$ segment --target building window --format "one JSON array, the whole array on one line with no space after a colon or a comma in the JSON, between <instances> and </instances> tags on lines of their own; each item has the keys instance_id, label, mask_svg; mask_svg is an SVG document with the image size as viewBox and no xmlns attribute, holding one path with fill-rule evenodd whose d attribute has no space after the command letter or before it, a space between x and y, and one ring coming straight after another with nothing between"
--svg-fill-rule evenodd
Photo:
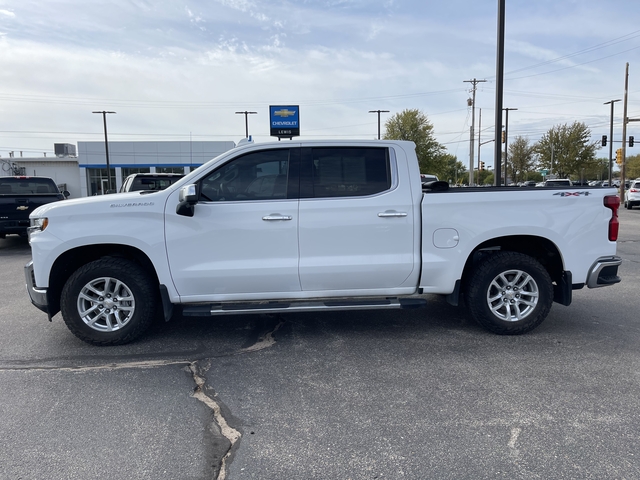
<instances>
[{"instance_id":1,"label":"building window","mask_svg":"<svg viewBox=\"0 0 640 480\"><path fill-rule=\"evenodd\" d=\"M101 195L108 192L108 185L107 168L87 168L87 174L88 192L90 196L97 195ZM110 168L111 184L111 193L116 193L116 183L115 168Z\"/></svg>"}]
</instances>

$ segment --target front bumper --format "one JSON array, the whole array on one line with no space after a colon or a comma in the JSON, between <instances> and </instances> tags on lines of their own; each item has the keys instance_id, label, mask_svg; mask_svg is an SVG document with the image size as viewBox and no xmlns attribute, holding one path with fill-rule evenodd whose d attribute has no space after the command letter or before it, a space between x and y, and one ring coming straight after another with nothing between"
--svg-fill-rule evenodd
<instances>
[{"instance_id":1,"label":"front bumper","mask_svg":"<svg viewBox=\"0 0 640 480\"><path fill-rule=\"evenodd\" d=\"M47 289L39 288L35 285L35 279L33 269L33 261L30 261L25 265L24 269L26 284L26 288L32 303L36 307L49 315L47 293Z\"/></svg>"},{"instance_id":2,"label":"front bumper","mask_svg":"<svg viewBox=\"0 0 640 480\"><path fill-rule=\"evenodd\" d=\"M0 221L0 234L15 234L26 235L28 227L30 226L30 221L28 218L25 220L6 220Z\"/></svg>"},{"instance_id":3,"label":"front bumper","mask_svg":"<svg viewBox=\"0 0 640 480\"><path fill-rule=\"evenodd\" d=\"M602 257L595 261L590 269L587 278L587 286L590 288L596 288L615 284L620 282L621 278L617 274L618 269L622 261L620 256L611 256L609 257Z\"/></svg>"}]
</instances>

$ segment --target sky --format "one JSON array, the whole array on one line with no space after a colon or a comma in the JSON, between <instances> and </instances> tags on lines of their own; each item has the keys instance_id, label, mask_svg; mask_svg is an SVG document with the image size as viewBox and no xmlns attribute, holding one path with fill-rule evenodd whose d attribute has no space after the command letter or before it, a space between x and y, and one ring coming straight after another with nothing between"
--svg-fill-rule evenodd
<instances>
[{"instance_id":1,"label":"sky","mask_svg":"<svg viewBox=\"0 0 640 480\"><path fill-rule=\"evenodd\" d=\"M193 0L82 0L0 0L0 156L5 160L13 150L16 156L53 156L53 144L104 140L102 117L91 111L116 111L107 116L109 141L218 140L237 142L245 136L245 117L234 112L249 110L249 132L256 142L270 141L268 105L300 105L300 139L377 139L377 115L368 111L381 109L382 132L386 118L407 109L420 109L434 126L435 138L463 163L469 163L472 110L468 105L472 79L487 80L477 85L475 117L475 159L479 142L494 139L498 1L475 0L423 1L381 0ZM629 63L628 118L640 118L640 2L629 0L538 0L529 2L506 0L503 107L517 109L509 111L509 139L524 135L533 143L554 126L579 121L589 125L594 140L609 132L610 107L603 102L624 98L625 64ZM614 104L614 149L621 145L623 102ZM480 148L482 161L493 166L494 145L489 142ZM628 134L640 139L640 122L628 124ZM608 147L599 150L600 157L608 157Z\"/></svg>"}]
</instances>

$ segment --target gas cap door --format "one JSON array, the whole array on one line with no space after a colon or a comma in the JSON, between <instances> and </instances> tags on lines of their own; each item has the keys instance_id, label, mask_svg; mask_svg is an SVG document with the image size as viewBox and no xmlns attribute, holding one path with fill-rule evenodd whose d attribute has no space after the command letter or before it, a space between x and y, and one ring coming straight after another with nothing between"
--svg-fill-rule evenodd
<instances>
[{"instance_id":1,"label":"gas cap door","mask_svg":"<svg viewBox=\"0 0 640 480\"><path fill-rule=\"evenodd\" d=\"M444 249L449 248L453 248L457 246L459 242L459 235L457 230L449 228L443 228L441 229L437 229L433 234L433 243L435 247Z\"/></svg>"}]
</instances>

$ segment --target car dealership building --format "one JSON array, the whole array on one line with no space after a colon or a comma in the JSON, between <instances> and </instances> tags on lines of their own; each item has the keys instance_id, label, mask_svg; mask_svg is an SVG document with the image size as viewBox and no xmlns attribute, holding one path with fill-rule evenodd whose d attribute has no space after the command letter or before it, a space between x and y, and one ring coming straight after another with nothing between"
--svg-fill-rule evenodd
<instances>
[{"instance_id":1,"label":"car dealership building","mask_svg":"<svg viewBox=\"0 0 640 480\"><path fill-rule=\"evenodd\" d=\"M69 190L71 198L75 198L102 194L107 191L108 184L105 142L77 142L77 152L74 144L55 144L56 157L31 157L13 156L0 158L2 165L0 175L11 175L44 176L53 178L61 190ZM117 192L128 175L135 173L188 173L209 160L235 147L234 141L166 141L114 142L110 141L108 145L111 182Z\"/></svg>"}]
</instances>

